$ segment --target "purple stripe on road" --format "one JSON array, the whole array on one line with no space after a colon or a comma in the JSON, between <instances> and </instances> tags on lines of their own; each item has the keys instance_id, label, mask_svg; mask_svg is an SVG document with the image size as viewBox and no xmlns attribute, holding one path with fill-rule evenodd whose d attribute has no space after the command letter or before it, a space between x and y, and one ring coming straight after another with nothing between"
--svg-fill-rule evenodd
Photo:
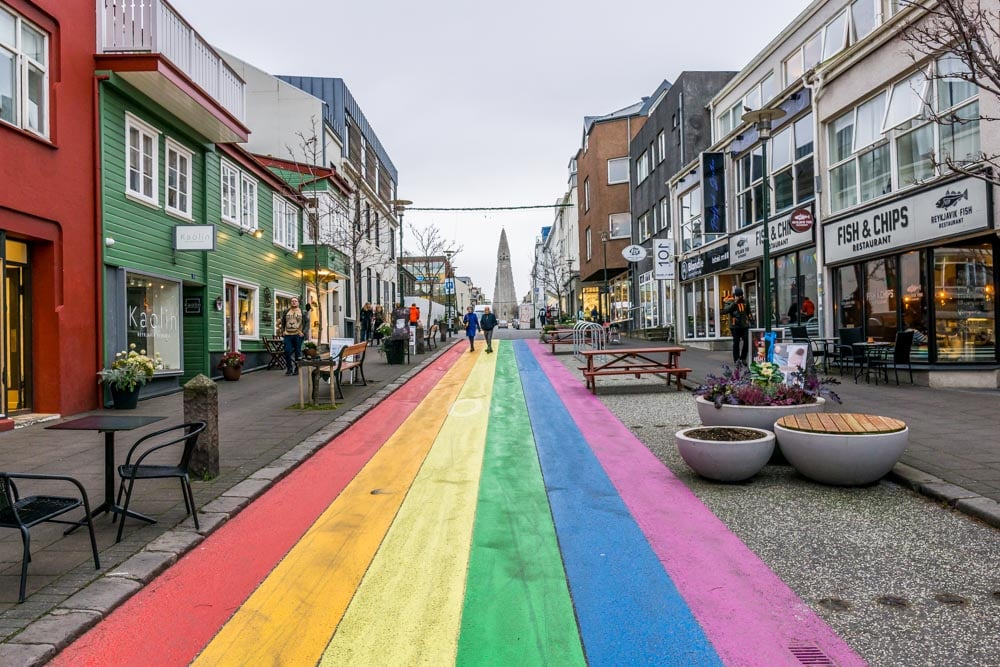
<instances>
[{"instance_id":1,"label":"purple stripe on road","mask_svg":"<svg viewBox=\"0 0 1000 667\"><path fill-rule=\"evenodd\" d=\"M674 583L723 661L727 664L801 665L802 652L821 651L830 661L842 667L867 664L684 485L614 416L557 358L544 353L542 346L528 345L542 367Z\"/></svg>"}]
</instances>

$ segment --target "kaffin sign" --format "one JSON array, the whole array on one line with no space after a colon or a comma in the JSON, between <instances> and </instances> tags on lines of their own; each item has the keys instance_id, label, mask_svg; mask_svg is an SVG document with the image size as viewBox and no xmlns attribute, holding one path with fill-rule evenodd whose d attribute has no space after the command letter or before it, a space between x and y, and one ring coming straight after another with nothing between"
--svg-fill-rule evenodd
<instances>
[{"instance_id":1,"label":"kaffin sign","mask_svg":"<svg viewBox=\"0 0 1000 667\"><path fill-rule=\"evenodd\" d=\"M987 183L978 179L966 178L881 205L824 226L825 261L832 264L844 262L861 257L884 254L911 246L990 228L987 191Z\"/></svg>"}]
</instances>

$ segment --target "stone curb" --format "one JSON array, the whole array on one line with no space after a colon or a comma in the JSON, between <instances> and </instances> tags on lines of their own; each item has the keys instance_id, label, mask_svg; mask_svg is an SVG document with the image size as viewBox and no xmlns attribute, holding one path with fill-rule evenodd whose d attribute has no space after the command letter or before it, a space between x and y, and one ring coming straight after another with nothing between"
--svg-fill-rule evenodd
<instances>
[{"instance_id":1,"label":"stone curb","mask_svg":"<svg viewBox=\"0 0 1000 667\"><path fill-rule=\"evenodd\" d=\"M1000 503L921 471L905 464L898 463L888 475L889 479L932 499L942 502L959 511L981 520L994 527L1000 528Z\"/></svg>"},{"instance_id":2,"label":"stone curb","mask_svg":"<svg viewBox=\"0 0 1000 667\"><path fill-rule=\"evenodd\" d=\"M378 400L371 398L339 416L328 426L320 430L266 466L252 473L203 507L199 512L200 530L195 531L193 521L189 518L158 537L113 570L106 572L44 616L29 624L19 633L0 645L0 665L22 665L26 667L42 667L61 650L81 636L232 517L343 431L403 385L452 346L444 344L426 356L418 365L378 392Z\"/></svg>"}]
</instances>

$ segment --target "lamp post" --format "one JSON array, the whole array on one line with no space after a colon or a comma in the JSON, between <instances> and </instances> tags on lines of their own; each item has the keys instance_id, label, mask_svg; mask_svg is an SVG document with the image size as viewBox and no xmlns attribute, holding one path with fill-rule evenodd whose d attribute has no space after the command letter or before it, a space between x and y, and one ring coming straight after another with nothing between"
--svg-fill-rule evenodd
<instances>
[{"instance_id":1,"label":"lamp post","mask_svg":"<svg viewBox=\"0 0 1000 667\"><path fill-rule=\"evenodd\" d=\"M610 313L611 305L607 273L607 243L609 239L609 235L608 231L601 231L601 237L603 249L603 265L604 287L604 293L607 300L607 310L601 314L602 323L607 320L610 320Z\"/></svg>"},{"instance_id":2,"label":"lamp post","mask_svg":"<svg viewBox=\"0 0 1000 667\"><path fill-rule=\"evenodd\" d=\"M389 202L394 208L394 212L399 216L399 254L397 260L397 301L403 304L403 270L402 266L403 250L403 220L406 207L413 204L412 200L400 199L396 199Z\"/></svg>"},{"instance_id":3,"label":"lamp post","mask_svg":"<svg viewBox=\"0 0 1000 667\"><path fill-rule=\"evenodd\" d=\"M767 156L767 143L771 136L773 122L787 114L781 108L763 108L755 111L749 111L742 116L742 121L753 124L761 141L762 155L763 186L762 190L763 224L763 268L762 272L763 292L763 311L765 333L771 333L771 318L770 253L769 230L768 220L770 212L769 200L770 178Z\"/></svg>"},{"instance_id":4,"label":"lamp post","mask_svg":"<svg viewBox=\"0 0 1000 667\"><path fill-rule=\"evenodd\" d=\"M572 258L566 258L567 272L566 290L565 309L563 315L570 314L575 318L576 314L575 308L573 308L572 293L572 284L573 262Z\"/></svg>"},{"instance_id":5,"label":"lamp post","mask_svg":"<svg viewBox=\"0 0 1000 667\"><path fill-rule=\"evenodd\" d=\"M445 259L446 257L445 274L445 283L447 291L446 296L446 313L445 330L450 333L450 324L453 320L451 302L452 304L452 296L455 292L454 273L451 266L451 260L455 250L449 249L444 251ZM452 279L449 284L449 277ZM447 288L450 283L450 289Z\"/></svg>"}]
</instances>

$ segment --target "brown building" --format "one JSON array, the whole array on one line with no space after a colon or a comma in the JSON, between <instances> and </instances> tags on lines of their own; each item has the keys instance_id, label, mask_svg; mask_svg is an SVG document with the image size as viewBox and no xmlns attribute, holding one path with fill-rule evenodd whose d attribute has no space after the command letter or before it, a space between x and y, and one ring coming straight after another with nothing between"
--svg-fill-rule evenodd
<instances>
[{"instance_id":1,"label":"brown building","mask_svg":"<svg viewBox=\"0 0 1000 667\"><path fill-rule=\"evenodd\" d=\"M631 243L631 223L629 173L629 144L647 119L639 114L642 103L638 103L603 116L585 117L583 146L577 155L578 183L580 280L583 284L581 293L584 312L588 315L596 307L602 320L628 319L632 300L629 287L628 264L622 256L622 250ZM605 286L610 296L605 297Z\"/></svg>"}]
</instances>

